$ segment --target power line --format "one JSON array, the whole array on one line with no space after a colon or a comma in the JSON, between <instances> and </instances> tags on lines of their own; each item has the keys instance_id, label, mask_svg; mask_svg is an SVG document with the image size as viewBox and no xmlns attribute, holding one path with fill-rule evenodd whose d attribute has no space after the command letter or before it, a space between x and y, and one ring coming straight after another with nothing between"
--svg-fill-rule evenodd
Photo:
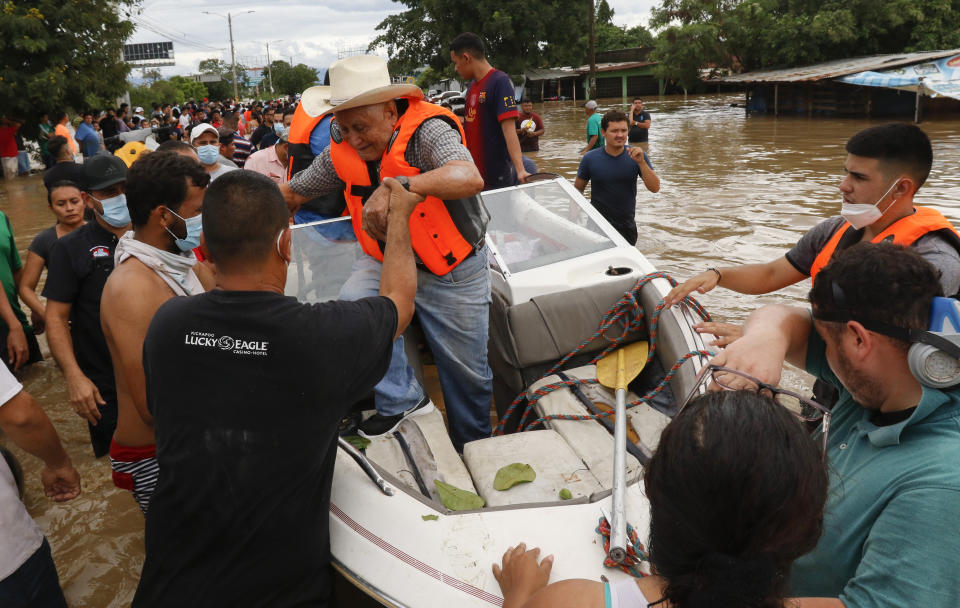
<instances>
[{"instance_id":1,"label":"power line","mask_svg":"<svg viewBox=\"0 0 960 608\"><path fill-rule=\"evenodd\" d=\"M137 24L138 28L142 27L144 29L173 40L181 44L203 50L212 50L221 51L225 49L218 48L191 40L184 35L178 35L169 31L152 21L141 16Z\"/></svg>"}]
</instances>

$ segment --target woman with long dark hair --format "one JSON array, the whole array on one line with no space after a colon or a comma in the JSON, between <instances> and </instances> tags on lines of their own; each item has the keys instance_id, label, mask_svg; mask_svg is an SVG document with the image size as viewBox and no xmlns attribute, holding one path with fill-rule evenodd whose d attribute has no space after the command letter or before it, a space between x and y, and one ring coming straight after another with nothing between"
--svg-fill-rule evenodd
<instances>
[{"instance_id":1,"label":"woman with long dark hair","mask_svg":"<svg viewBox=\"0 0 960 608\"><path fill-rule=\"evenodd\" d=\"M794 414L765 396L745 391L719 391L691 400L664 430L657 450L645 470L644 481L651 514L649 550L654 576L611 583L572 579L547 585L553 558L548 557L538 564L539 549L529 550L522 544L505 552L502 568L494 564L494 573L505 596L504 607L645 608L652 605L674 608L771 608L784 606L790 567L795 559L813 549L820 535L828 482L820 449Z\"/></svg>"}]
</instances>

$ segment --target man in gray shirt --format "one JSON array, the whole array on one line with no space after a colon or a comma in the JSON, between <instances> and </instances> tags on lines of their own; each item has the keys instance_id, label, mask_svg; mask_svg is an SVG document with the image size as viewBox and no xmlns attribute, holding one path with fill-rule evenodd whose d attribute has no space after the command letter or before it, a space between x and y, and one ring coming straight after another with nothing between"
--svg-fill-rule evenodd
<instances>
[{"instance_id":1,"label":"man in gray shirt","mask_svg":"<svg viewBox=\"0 0 960 608\"><path fill-rule=\"evenodd\" d=\"M418 264L418 288L415 302L421 326L438 368L453 444L460 450L464 443L489 435L492 376L487 360L488 317L490 286L484 238L488 216L478 197L484 182L463 142L464 134L458 120L450 111L424 101L422 91L413 85L391 85L384 59L373 56L355 56L338 61L330 67L330 86L309 88L303 95L304 110L312 117L334 112L330 145L307 167L281 188L292 213L305 201L342 190L356 236L364 252L340 292L340 299L354 300L378 293L390 191L380 181L392 176L409 191L423 198L411 217L411 241ZM408 364L401 337L394 343L389 371L374 390L377 413L361 423L360 434L370 438L392 432L407 417L432 412L433 406ZM342 214L343 208L324 210L331 215Z\"/></svg>"},{"instance_id":2,"label":"man in gray shirt","mask_svg":"<svg viewBox=\"0 0 960 608\"><path fill-rule=\"evenodd\" d=\"M846 144L845 177L839 187L842 194L841 215L826 219L806 233L794 247L782 257L767 263L709 269L674 288L665 299L666 306L674 305L693 292L704 293L719 285L741 293L756 294L770 293L809 277L813 279L835 254L859 242L889 242L912 247L939 271L944 294L950 296L960 292L960 235L942 214L931 207L914 206L914 196L928 176L932 165L932 148L928 137L918 126L902 123L892 123L868 128L854 135ZM718 335L717 346L724 346L737 339L742 333L742 327L725 323L704 323L697 326L698 330Z\"/></svg>"}]
</instances>

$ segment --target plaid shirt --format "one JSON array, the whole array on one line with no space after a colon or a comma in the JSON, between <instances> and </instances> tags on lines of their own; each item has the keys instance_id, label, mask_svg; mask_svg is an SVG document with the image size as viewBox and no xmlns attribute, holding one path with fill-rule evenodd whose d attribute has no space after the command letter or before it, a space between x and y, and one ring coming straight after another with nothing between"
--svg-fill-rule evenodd
<instances>
[{"instance_id":1,"label":"plaid shirt","mask_svg":"<svg viewBox=\"0 0 960 608\"><path fill-rule=\"evenodd\" d=\"M404 155L405 160L411 165L425 172L438 168L454 160L464 160L472 162L472 158L466 147L461 143L459 132L442 118L430 118L424 122L412 137ZM310 198L318 197L336 191L343 191L345 184L337 175L331 157L329 146L321 154L316 157L310 166L299 173L289 182L291 189L298 194ZM340 135L336 120L331 123L331 134L334 139L339 139Z\"/></svg>"}]
</instances>

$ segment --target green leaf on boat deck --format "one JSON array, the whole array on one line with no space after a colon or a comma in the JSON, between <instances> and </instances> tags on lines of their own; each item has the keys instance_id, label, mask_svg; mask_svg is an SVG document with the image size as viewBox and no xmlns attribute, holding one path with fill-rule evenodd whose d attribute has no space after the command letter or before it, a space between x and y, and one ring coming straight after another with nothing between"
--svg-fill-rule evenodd
<instances>
[{"instance_id":1,"label":"green leaf on boat deck","mask_svg":"<svg viewBox=\"0 0 960 608\"><path fill-rule=\"evenodd\" d=\"M453 511L457 511L470 510L482 508L485 504L484 499L476 494L456 487L438 480L434 480L434 484L437 490L442 503L444 506Z\"/></svg>"},{"instance_id":2,"label":"green leaf on boat deck","mask_svg":"<svg viewBox=\"0 0 960 608\"><path fill-rule=\"evenodd\" d=\"M372 442L368 439L358 435L351 435L349 436L344 436L345 440L359 450L365 450L370 444Z\"/></svg>"},{"instance_id":3,"label":"green leaf on boat deck","mask_svg":"<svg viewBox=\"0 0 960 608\"><path fill-rule=\"evenodd\" d=\"M569 500L573 498L572 494L570 490L566 488L564 488L560 490L559 494L559 498L562 500Z\"/></svg>"},{"instance_id":4,"label":"green leaf on boat deck","mask_svg":"<svg viewBox=\"0 0 960 608\"><path fill-rule=\"evenodd\" d=\"M423 521L436 521L440 518L438 515L422 515L421 517Z\"/></svg>"},{"instance_id":5,"label":"green leaf on boat deck","mask_svg":"<svg viewBox=\"0 0 960 608\"><path fill-rule=\"evenodd\" d=\"M536 474L532 467L528 464L518 463L512 463L499 469L495 477L494 486L495 490L504 491L520 483L532 482L536 478Z\"/></svg>"}]
</instances>

